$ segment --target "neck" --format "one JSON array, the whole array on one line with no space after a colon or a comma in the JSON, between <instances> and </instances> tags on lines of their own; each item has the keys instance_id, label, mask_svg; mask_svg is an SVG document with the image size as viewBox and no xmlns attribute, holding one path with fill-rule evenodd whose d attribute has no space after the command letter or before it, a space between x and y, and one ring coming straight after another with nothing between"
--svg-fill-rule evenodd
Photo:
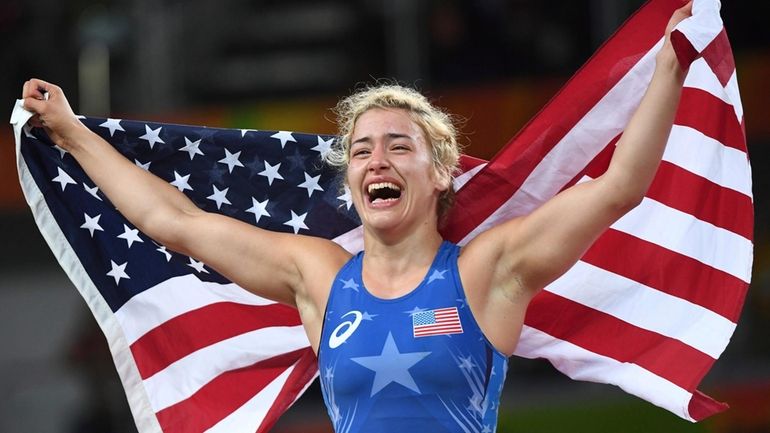
<instances>
[{"instance_id":1,"label":"neck","mask_svg":"<svg viewBox=\"0 0 770 433\"><path fill-rule=\"evenodd\" d=\"M364 234L364 246L365 252L363 266L364 283L369 290L377 296L385 298L395 298L407 293L418 285L427 272L442 241L441 236L434 226L432 230L425 230L395 239L382 236L365 229Z\"/></svg>"}]
</instances>

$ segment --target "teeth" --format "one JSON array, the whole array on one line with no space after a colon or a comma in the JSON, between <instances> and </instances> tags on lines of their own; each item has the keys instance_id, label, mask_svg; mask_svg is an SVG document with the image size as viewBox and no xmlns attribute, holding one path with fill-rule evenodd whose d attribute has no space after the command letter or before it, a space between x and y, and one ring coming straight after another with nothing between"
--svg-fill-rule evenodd
<instances>
[{"instance_id":1,"label":"teeth","mask_svg":"<svg viewBox=\"0 0 770 433\"><path fill-rule=\"evenodd\" d=\"M370 184L368 187L368 192L371 194L374 190L378 189L389 188L398 191L402 190L401 189L400 187L392 183L388 182L380 182L382 183L378 183Z\"/></svg>"}]
</instances>

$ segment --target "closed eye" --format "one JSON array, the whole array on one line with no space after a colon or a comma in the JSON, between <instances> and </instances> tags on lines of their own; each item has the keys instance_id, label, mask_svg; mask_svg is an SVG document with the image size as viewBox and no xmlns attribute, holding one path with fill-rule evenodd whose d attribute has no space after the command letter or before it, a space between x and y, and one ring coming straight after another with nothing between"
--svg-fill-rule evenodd
<instances>
[{"instance_id":1,"label":"closed eye","mask_svg":"<svg viewBox=\"0 0 770 433\"><path fill-rule=\"evenodd\" d=\"M369 155L371 152L367 149L363 148L359 148L352 151L351 155L353 156L351 157L363 157Z\"/></svg>"}]
</instances>

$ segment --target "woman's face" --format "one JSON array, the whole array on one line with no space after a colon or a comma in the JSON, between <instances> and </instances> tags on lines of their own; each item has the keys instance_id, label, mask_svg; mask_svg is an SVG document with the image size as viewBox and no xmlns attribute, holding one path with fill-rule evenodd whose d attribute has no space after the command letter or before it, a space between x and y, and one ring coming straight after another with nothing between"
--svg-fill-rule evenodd
<instances>
[{"instance_id":1,"label":"woman's face","mask_svg":"<svg viewBox=\"0 0 770 433\"><path fill-rule=\"evenodd\" d=\"M347 170L347 180L356 209L366 227L388 231L422 222L426 217L436 220L436 205L440 193L449 187L440 181L433 165L431 152L423 131L410 117L406 110L374 108L367 111L358 117L351 135L350 160Z\"/></svg>"}]
</instances>

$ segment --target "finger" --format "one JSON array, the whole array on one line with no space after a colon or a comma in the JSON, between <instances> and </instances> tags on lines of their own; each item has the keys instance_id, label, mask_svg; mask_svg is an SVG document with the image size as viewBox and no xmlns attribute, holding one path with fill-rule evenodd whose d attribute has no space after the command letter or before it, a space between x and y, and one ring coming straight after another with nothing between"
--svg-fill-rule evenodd
<instances>
[{"instance_id":1,"label":"finger","mask_svg":"<svg viewBox=\"0 0 770 433\"><path fill-rule=\"evenodd\" d=\"M34 113L39 113L44 110L45 101L30 96L23 99L23 108Z\"/></svg>"},{"instance_id":2,"label":"finger","mask_svg":"<svg viewBox=\"0 0 770 433\"><path fill-rule=\"evenodd\" d=\"M28 80L24 82L22 93L22 99L26 97L27 97L28 88L29 86L29 82Z\"/></svg>"},{"instance_id":3,"label":"finger","mask_svg":"<svg viewBox=\"0 0 770 433\"><path fill-rule=\"evenodd\" d=\"M29 93L29 96L39 99L45 99L45 93L50 93L55 86L43 80L33 78L29 81L30 85L28 89Z\"/></svg>"}]
</instances>

